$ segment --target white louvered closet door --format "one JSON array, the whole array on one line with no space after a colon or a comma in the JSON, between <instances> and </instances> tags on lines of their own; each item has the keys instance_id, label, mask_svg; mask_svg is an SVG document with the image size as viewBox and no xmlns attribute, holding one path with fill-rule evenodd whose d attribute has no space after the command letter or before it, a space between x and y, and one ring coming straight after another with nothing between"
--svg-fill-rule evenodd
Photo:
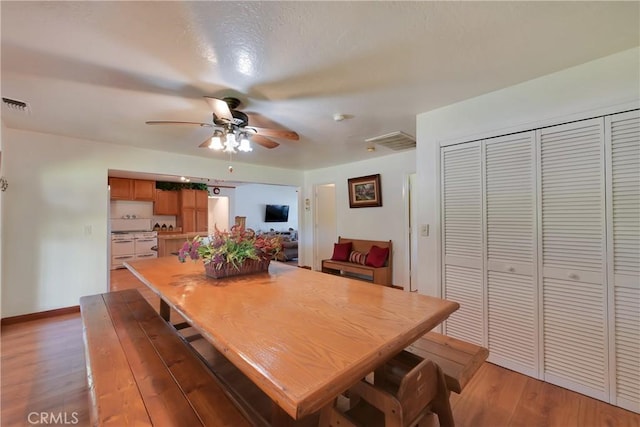
<instances>
[{"instance_id":1,"label":"white louvered closet door","mask_svg":"<svg viewBox=\"0 0 640 427\"><path fill-rule=\"evenodd\" d=\"M608 272L610 308L613 313L610 317L610 341L613 354L611 366L613 374L612 379L611 401L619 406L640 413L640 113L636 111L606 117L607 190L611 197L607 199L608 233Z\"/></svg>"},{"instance_id":2,"label":"white louvered closet door","mask_svg":"<svg viewBox=\"0 0 640 427\"><path fill-rule=\"evenodd\" d=\"M441 196L443 234L442 238L443 268L442 274L444 298L460 303L460 309L451 315L445 323L445 334L484 346L484 317L483 266L483 255L482 192L481 152L479 141L441 148Z\"/></svg>"},{"instance_id":3,"label":"white louvered closet door","mask_svg":"<svg viewBox=\"0 0 640 427\"><path fill-rule=\"evenodd\" d=\"M538 130L540 151L539 182L539 260L541 264L543 317L544 380L602 400L609 400L606 264L605 241L604 119L599 118Z\"/></svg>"},{"instance_id":4,"label":"white louvered closet door","mask_svg":"<svg viewBox=\"0 0 640 427\"><path fill-rule=\"evenodd\" d=\"M486 140L484 148L485 172L485 202L487 254L488 345L491 362L534 377L539 377L538 304L536 226L536 204L535 131L532 131Z\"/></svg>"}]
</instances>

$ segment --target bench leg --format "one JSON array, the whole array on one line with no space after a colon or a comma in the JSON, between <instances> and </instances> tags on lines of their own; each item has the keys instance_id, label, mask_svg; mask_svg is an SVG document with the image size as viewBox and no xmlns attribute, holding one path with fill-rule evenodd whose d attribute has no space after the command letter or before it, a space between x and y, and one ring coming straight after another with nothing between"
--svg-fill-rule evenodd
<instances>
[{"instance_id":1,"label":"bench leg","mask_svg":"<svg viewBox=\"0 0 640 427\"><path fill-rule=\"evenodd\" d=\"M161 298L160 303L160 309L159 313L162 318L169 323L170 319L170 308L168 304L163 300Z\"/></svg>"}]
</instances>

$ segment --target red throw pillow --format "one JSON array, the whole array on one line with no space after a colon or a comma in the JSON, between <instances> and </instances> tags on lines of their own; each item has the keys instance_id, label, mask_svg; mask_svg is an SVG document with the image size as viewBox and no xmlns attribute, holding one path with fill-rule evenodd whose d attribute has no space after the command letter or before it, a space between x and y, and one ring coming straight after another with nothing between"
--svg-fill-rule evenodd
<instances>
[{"instance_id":1,"label":"red throw pillow","mask_svg":"<svg viewBox=\"0 0 640 427\"><path fill-rule=\"evenodd\" d=\"M377 246L373 245L370 250L366 258L366 265L378 268L379 267L383 267L387 258L389 254L389 248L381 248Z\"/></svg>"},{"instance_id":2,"label":"red throw pillow","mask_svg":"<svg viewBox=\"0 0 640 427\"><path fill-rule=\"evenodd\" d=\"M349 257L352 247L352 242L345 243L334 243L334 249L333 254L331 259L338 261L348 261Z\"/></svg>"}]
</instances>

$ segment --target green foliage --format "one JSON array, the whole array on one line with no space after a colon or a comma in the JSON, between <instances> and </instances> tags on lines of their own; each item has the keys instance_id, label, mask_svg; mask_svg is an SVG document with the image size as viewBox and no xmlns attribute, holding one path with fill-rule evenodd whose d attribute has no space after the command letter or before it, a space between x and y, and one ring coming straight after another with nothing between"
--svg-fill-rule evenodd
<instances>
[{"instance_id":1,"label":"green foliage","mask_svg":"<svg viewBox=\"0 0 640 427\"><path fill-rule=\"evenodd\" d=\"M202 259L205 264L213 263L216 269L220 269L225 265L232 265L238 270L246 259L256 260L273 258L282 248L281 239L277 236L258 235L251 229L234 226L229 232L216 230L214 234L206 239L198 236L191 242L186 242L178 255L180 261L184 262L187 256L194 260Z\"/></svg>"},{"instance_id":2,"label":"green foliage","mask_svg":"<svg viewBox=\"0 0 640 427\"><path fill-rule=\"evenodd\" d=\"M207 184L201 183L192 183L172 182L168 182L156 181L156 189L166 190L173 191L178 191L182 189L208 190Z\"/></svg>"}]
</instances>

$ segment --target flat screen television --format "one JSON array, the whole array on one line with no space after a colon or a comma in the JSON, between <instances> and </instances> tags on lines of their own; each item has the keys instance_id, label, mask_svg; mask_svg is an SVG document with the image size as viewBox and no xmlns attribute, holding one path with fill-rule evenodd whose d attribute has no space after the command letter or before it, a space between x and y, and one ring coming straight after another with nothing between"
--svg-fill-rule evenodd
<instances>
[{"instance_id":1,"label":"flat screen television","mask_svg":"<svg viewBox=\"0 0 640 427\"><path fill-rule=\"evenodd\" d=\"M273 205L267 204L265 211L265 222L288 222L288 218L289 206L287 205Z\"/></svg>"}]
</instances>

